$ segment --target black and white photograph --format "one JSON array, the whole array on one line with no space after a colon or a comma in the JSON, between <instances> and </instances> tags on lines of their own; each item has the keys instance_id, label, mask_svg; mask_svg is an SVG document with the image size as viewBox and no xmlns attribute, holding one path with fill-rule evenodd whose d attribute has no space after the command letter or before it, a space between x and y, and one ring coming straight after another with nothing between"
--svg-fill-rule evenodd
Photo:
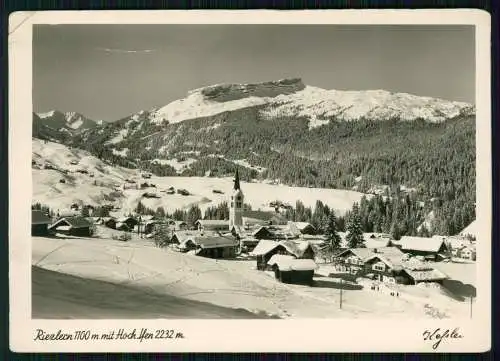
<instances>
[{"instance_id":1,"label":"black and white photograph","mask_svg":"<svg viewBox=\"0 0 500 361\"><path fill-rule=\"evenodd\" d=\"M490 180L484 171L479 179L479 162L490 162L489 144L479 154L480 133L489 136L489 108L478 114L478 25L473 23L280 23L224 22L220 23L32 22L31 27L31 99L23 99L31 118L9 120L24 123L23 159L31 158L31 167L13 190L29 198L31 231L23 251L29 253L29 301L27 317L34 321L177 320L258 320L275 324L290 320L394 321L396 325L417 320L423 324L476 322L486 310L477 302L491 276L477 265L489 265L490 229L488 209ZM416 333L428 349L441 339L443 346L465 336L454 326L443 336L430 325L426 344L424 327ZM184 337L180 326L169 338ZM363 334L377 333L376 323L367 323L373 329Z\"/></svg>"}]
</instances>

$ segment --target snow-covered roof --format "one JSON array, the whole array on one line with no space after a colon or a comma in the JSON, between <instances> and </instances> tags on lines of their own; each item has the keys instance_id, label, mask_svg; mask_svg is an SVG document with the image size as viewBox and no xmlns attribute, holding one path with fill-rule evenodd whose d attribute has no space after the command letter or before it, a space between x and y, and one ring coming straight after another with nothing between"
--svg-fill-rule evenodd
<instances>
[{"instance_id":1,"label":"snow-covered roof","mask_svg":"<svg viewBox=\"0 0 500 361\"><path fill-rule=\"evenodd\" d=\"M270 266L277 265L280 271L303 271L314 270L318 268L317 264L313 260L309 259L297 259L292 256L280 255L277 254L272 256L268 262Z\"/></svg>"},{"instance_id":2,"label":"snow-covered roof","mask_svg":"<svg viewBox=\"0 0 500 361\"><path fill-rule=\"evenodd\" d=\"M266 254L275 248L279 243L279 242L271 240L263 239L262 239L257 245L251 253L253 255L257 256Z\"/></svg>"},{"instance_id":3,"label":"snow-covered roof","mask_svg":"<svg viewBox=\"0 0 500 361\"><path fill-rule=\"evenodd\" d=\"M69 231L71 228L71 226L66 226L63 225L55 227L55 230L58 231Z\"/></svg>"},{"instance_id":4,"label":"snow-covered roof","mask_svg":"<svg viewBox=\"0 0 500 361\"><path fill-rule=\"evenodd\" d=\"M65 217L61 218L54 223L54 224L49 227L57 229L60 225L65 223L68 225L72 228L84 228L91 227L92 223L87 220L86 218L79 216L75 216L71 217Z\"/></svg>"},{"instance_id":5,"label":"snow-covered roof","mask_svg":"<svg viewBox=\"0 0 500 361\"><path fill-rule=\"evenodd\" d=\"M252 255L258 256L259 255L263 255L268 253L278 246L282 246L290 253L297 257L301 257L307 249L311 244L307 241L298 241L292 240L278 241L273 241L264 239L260 241L252 252Z\"/></svg>"},{"instance_id":6,"label":"snow-covered roof","mask_svg":"<svg viewBox=\"0 0 500 361\"><path fill-rule=\"evenodd\" d=\"M444 240L438 238L418 237L403 236L399 241L398 244L400 244L404 250L408 250L432 252L438 252L444 242Z\"/></svg>"},{"instance_id":7,"label":"snow-covered roof","mask_svg":"<svg viewBox=\"0 0 500 361\"><path fill-rule=\"evenodd\" d=\"M312 227L314 230L314 226L313 226L308 222L291 222L301 231L302 231L308 227Z\"/></svg>"},{"instance_id":8,"label":"snow-covered roof","mask_svg":"<svg viewBox=\"0 0 500 361\"><path fill-rule=\"evenodd\" d=\"M478 230L478 225L477 220L475 220L472 222L465 228L460 232L460 235L465 236L472 236L477 238Z\"/></svg>"},{"instance_id":9,"label":"snow-covered roof","mask_svg":"<svg viewBox=\"0 0 500 361\"><path fill-rule=\"evenodd\" d=\"M391 240L388 238L369 238L365 239L365 247L371 249L386 247L390 244Z\"/></svg>"},{"instance_id":10,"label":"snow-covered roof","mask_svg":"<svg viewBox=\"0 0 500 361\"><path fill-rule=\"evenodd\" d=\"M373 255L373 253L371 249L365 248L350 248L340 252L335 256L337 257L341 257L346 254L351 253L363 260Z\"/></svg>"},{"instance_id":11,"label":"snow-covered roof","mask_svg":"<svg viewBox=\"0 0 500 361\"><path fill-rule=\"evenodd\" d=\"M223 227L224 226L229 227L229 221L227 220L207 220L201 219L196 221L196 224L199 224L204 227L210 227L219 226Z\"/></svg>"},{"instance_id":12,"label":"snow-covered roof","mask_svg":"<svg viewBox=\"0 0 500 361\"><path fill-rule=\"evenodd\" d=\"M180 242L180 247L183 248L187 246L188 242L192 242L194 245L198 246L203 249L217 248L224 247L235 247L238 245L238 241L231 237L218 236L192 235L185 235Z\"/></svg>"},{"instance_id":13,"label":"snow-covered roof","mask_svg":"<svg viewBox=\"0 0 500 361\"><path fill-rule=\"evenodd\" d=\"M436 281L443 280L449 278L448 276L441 271L437 269L423 270L415 270L405 269L405 272L409 275L416 281Z\"/></svg>"}]
</instances>

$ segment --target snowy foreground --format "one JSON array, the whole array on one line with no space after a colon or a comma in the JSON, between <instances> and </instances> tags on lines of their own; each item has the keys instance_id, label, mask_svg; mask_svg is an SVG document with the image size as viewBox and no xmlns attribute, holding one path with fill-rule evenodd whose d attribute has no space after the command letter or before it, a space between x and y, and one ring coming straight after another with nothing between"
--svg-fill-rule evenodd
<instances>
[{"instance_id":1,"label":"snowy foreground","mask_svg":"<svg viewBox=\"0 0 500 361\"><path fill-rule=\"evenodd\" d=\"M33 318L260 318L383 318L469 317L469 305L467 301L452 298L440 289L411 286L398 287L399 297L391 296L388 289L383 288L379 291L370 290L370 283L342 283L342 310L339 305L341 284L339 279L322 276L319 270L313 287L283 284L276 281L270 273L257 271L253 260L214 260L157 248L150 241L137 239L127 242L121 242L106 238L52 238L34 237L32 250ZM460 265L465 273L469 273L474 265Z\"/></svg>"}]
</instances>

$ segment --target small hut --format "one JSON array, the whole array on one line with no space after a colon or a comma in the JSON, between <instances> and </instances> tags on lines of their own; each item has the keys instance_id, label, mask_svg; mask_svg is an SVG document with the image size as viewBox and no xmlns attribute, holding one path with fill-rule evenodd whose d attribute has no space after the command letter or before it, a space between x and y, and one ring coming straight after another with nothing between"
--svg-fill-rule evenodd
<instances>
[{"instance_id":1,"label":"small hut","mask_svg":"<svg viewBox=\"0 0 500 361\"><path fill-rule=\"evenodd\" d=\"M315 251L310 243L306 241L290 241L292 240L285 241L261 240L250 254L256 256L258 270L266 270L268 267L268 262L272 256L276 254L293 256L294 258L305 259L314 259Z\"/></svg>"},{"instance_id":2,"label":"small hut","mask_svg":"<svg viewBox=\"0 0 500 361\"><path fill-rule=\"evenodd\" d=\"M312 285L314 273L318 267L314 261L310 259L298 259L293 256L274 254L268 262L274 272L276 279L277 279L284 283L305 284Z\"/></svg>"}]
</instances>

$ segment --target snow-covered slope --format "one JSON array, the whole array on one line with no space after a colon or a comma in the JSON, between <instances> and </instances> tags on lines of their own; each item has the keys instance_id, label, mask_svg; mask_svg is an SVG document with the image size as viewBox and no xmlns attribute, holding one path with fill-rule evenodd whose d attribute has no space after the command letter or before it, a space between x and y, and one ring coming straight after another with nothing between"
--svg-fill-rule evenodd
<instances>
[{"instance_id":1,"label":"snow-covered slope","mask_svg":"<svg viewBox=\"0 0 500 361\"><path fill-rule=\"evenodd\" d=\"M96 205L113 203L126 213L135 209L139 201L149 208L155 209L161 206L168 212L172 212L176 209L185 209L197 204L203 211L210 206L215 206L227 200L233 185L232 178L188 177L151 177L147 182L155 184L157 188L135 189L122 189L127 180L135 180L137 185L144 182L139 171L110 165L92 156L88 152L77 149L70 149L62 144L50 142L45 143L33 137L33 164L32 168L33 184L33 202L41 202L56 210L66 210L74 203L80 203ZM253 209L268 210L269 202L276 200L291 204L301 199L305 206L313 207L318 199L342 214L352 207L353 202L359 202L363 194L358 192L343 190L315 188L293 187L260 183L250 183L242 182L242 187L245 194L245 202L251 205ZM168 194L162 191L170 187L187 189L190 195ZM159 198L143 198L145 192L155 193ZM50 164L50 169L45 169L44 164ZM218 194L215 190L224 192Z\"/></svg>"},{"instance_id":2,"label":"snow-covered slope","mask_svg":"<svg viewBox=\"0 0 500 361\"><path fill-rule=\"evenodd\" d=\"M304 85L300 79L287 79L279 81L255 84L220 84L193 90L188 93L186 97L172 102L153 111L153 121L159 123L165 120L172 124L188 119L210 116L223 112L249 107L264 106L262 112L266 117L272 118L278 115L293 116L302 116L310 119L310 128L326 124L330 118L348 121L357 120L363 118L375 120L393 119L412 120L420 118L430 122L441 122L460 115L474 113L474 106L470 104L414 95L403 93L393 93L383 90L349 91L330 90Z\"/></svg>"},{"instance_id":3,"label":"snow-covered slope","mask_svg":"<svg viewBox=\"0 0 500 361\"><path fill-rule=\"evenodd\" d=\"M81 114L74 112L65 112L65 113L55 110L51 111L37 114L40 119L41 123L46 126L50 127L54 129L64 129L68 130L72 132L79 131L92 128L102 124L102 121L95 121L87 118Z\"/></svg>"}]
</instances>

